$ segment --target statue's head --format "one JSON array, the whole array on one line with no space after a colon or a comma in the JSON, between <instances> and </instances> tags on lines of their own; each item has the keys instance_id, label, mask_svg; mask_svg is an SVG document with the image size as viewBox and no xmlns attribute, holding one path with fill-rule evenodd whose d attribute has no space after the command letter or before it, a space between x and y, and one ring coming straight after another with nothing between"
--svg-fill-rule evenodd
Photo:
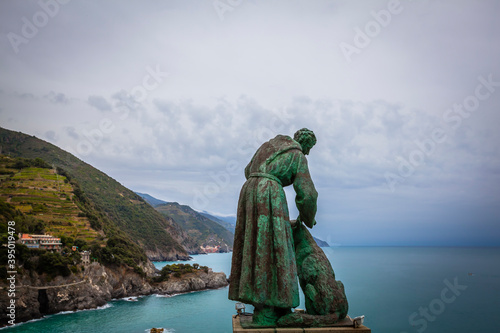
<instances>
[{"instance_id":1,"label":"statue's head","mask_svg":"<svg viewBox=\"0 0 500 333\"><path fill-rule=\"evenodd\" d=\"M299 130L294 134L294 140L298 142L301 146L302 150L305 155L308 155L311 148L315 145L317 140L316 139L315 134L310 130L306 128L303 128Z\"/></svg>"}]
</instances>

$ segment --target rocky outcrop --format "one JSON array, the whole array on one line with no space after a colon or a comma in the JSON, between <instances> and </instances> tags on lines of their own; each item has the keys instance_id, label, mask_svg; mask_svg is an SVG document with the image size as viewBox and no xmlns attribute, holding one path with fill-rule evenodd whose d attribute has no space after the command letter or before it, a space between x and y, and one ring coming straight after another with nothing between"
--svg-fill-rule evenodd
<instances>
[{"instance_id":1,"label":"rocky outcrop","mask_svg":"<svg viewBox=\"0 0 500 333\"><path fill-rule=\"evenodd\" d=\"M169 252L156 250L155 251L151 250L145 250L146 255L150 261L170 261L185 260L189 260L192 258L188 255L183 255L173 251ZM199 254L195 251L191 251L190 254Z\"/></svg>"},{"instance_id":2,"label":"rocky outcrop","mask_svg":"<svg viewBox=\"0 0 500 333\"><path fill-rule=\"evenodd\" d=\"M216 273L210 272L206 273L200 270L200 272L187 274L179 278L172 278L167 281L159 283L155 289L154 293L163 294L176 294L188 291L196 291L208 289L214 289L226 286L228 285L227 279L225 273Z\"/></svg>"},{"instance_id":3,"label":"rocky outcrop","mask_svg":"<svg viewBox=\"0 0 500 333\"><path fill-rule=\"evenodd\" d=\"M130 269L123 267L108 268L97 263L93 263L85 269L84 274L77 275L73 274L65 278L59 276L50 281L43 276L39 276L33 271L31 277L19 276L16 291L16 323L42 317L46 314L51 314L63 311L72 311L95 308L104 305L109 301L116 298L154 294L175 294L224 287L228 285L225 273L219 273L200 271L184 275L178 278L172 277L167 281L159 283L154 283ZM8 319L6 310L10 301L4 287L0 294L0 326L7 325ZM150 270L146 266L142 270Z\"/></svg>"},{"instance_id":4,"label":"rocky outcrop","mask_svg":"<svg viewBox=\"0 0 500 333\"><path fill-rule=\"evenodd\" d=\"M147 276L151 277L155 275L157 271L157 270L152 262L148 260L147 262L142 262L137 265L144 271L144 272Z\"/></svg>"}]
</instances>

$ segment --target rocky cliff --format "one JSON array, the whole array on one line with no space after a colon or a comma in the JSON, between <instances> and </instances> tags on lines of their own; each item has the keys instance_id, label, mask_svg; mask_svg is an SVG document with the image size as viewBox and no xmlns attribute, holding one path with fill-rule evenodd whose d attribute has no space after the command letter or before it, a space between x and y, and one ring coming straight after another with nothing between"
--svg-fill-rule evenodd
<instances>
[{"instance_id":1,"label":"rocky cliff","mask_svg":"<svg viewBox=\"0 0 500 333\"><path fill-rule=\"evenodd\" d=\"M220 273L199 271L177 277L172 277L167 281L159 283L152 282L133 271L124 267L112 268L106 267L97 263L91 263L85 270L84 274L77 275L73 274L65 278L58 276L49 282L44 276L40 276L33 272L32 276L18 276L16 292L16 323L42 317L43 315L66 311L74 311L99 307L116 298L155 294L174 294L209 289L213 289L227 286L228 282L225 273ZM0 296L0 326L6 325L9 319L6 311L10 300L6 291L8 287L4 286ZM150 271L152 267L143 267L146 272Z\"/></svg>"},{"instance_id":2,"label":"rocky cliff","mask_svg":"<svg viewBox=\"0 0 500 333\"><path fill-rule=\"evenodd\" d=\"M175 261L179 260L186 261L192 258L188 255L179 254L178 252L174 251L149 250L145 250L145 253L148 259L152 261ZM194 248L188 248L188 252L191 254L203 254L205 253L198 248L192 247Z\"/></svg>"}]
</instances>

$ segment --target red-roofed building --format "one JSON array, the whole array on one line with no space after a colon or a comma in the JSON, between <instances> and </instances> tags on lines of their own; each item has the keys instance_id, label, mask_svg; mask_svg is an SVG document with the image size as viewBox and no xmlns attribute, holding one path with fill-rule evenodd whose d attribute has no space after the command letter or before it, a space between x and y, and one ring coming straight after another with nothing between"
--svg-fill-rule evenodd
<instances>
[{"instance_id":1,"label":"red-roofed building","mask_svg":"<svg viewBox=\"0 0 500 333\"><path fill-rule=\"evenodd\" d=\"M50 250L61 251L62 247L61 239L50 235L45 235L23 234L19 234L19 242L25 245L29 248L37 248L46 250Z\"/></svg>"}]
</instances>

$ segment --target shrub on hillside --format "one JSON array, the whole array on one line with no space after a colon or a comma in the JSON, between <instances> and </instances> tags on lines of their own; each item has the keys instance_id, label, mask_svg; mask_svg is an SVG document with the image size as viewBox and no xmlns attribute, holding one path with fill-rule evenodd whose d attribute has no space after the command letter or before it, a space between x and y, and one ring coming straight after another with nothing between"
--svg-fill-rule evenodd
<instances>
[{"instance_id":1,"label":"shrub on hillside","mask_svg":"<svg viewBox=\"0 0 500 333\"><path fill-rule=\"evenodd\" d=\"M69 269L68 265L73 263L70 257L63 257L60 253L56 252L45 252L39 256L38 265L37 270L39 274L45 273L52 277L59 275L61 275L65 277L71 274L70 267Z\"/></svg>"},{"instance_id":2,"label":"shrub on hillside","mask_svg":"<svg viewBox=\"0 0 500 333\"><path fill-rule=\"evenodd\" d=\"M20 169L32 167L43 168L51 169L53 167L47 163L42 159L38 157L34 159L22 158L18 157L20 158L16 158L15 162L9 167L12 167L16 169Z\"/></svg>"}]
</instances>

